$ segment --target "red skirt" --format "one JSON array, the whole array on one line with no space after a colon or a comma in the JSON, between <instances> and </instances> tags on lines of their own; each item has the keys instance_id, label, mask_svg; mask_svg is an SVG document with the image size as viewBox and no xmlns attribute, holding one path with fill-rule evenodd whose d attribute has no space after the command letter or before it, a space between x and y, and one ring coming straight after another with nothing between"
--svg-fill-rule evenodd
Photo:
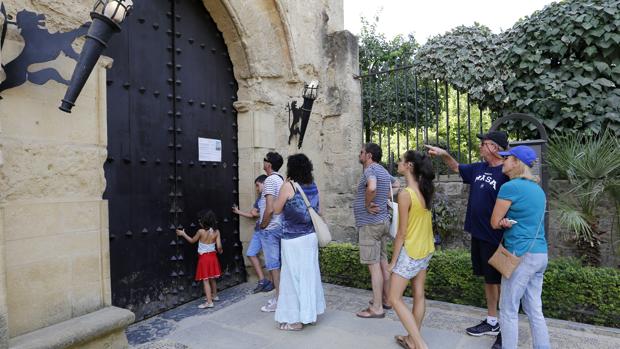
<instances>
[{"instance_id":1,"label":"red skirt","mask_svg":"<svg viewBox=\"0 0 620 349\"><path fill-rule=\"evenodd\" d=\"M220 265L215 251L211 252L200 254L198 260L195 278L196 281L213 278L218 278L221 274Z\"/></svg>"}]
</instances>

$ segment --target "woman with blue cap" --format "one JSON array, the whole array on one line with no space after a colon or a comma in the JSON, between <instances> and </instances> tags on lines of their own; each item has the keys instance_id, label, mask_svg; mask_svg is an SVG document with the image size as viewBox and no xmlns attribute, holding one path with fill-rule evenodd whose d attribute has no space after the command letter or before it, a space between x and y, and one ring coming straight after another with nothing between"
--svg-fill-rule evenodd
<instances>
[{"instance_id":1,"label":"woman with blue cap","mask_svg":"<svg viewBox=\"0 0 620 349\"><path fill-rule=\"evenodd\" d=\"M518 314L520 302L529 319L533 348L550 348L547 326L542 311L542 295L543 275L547 266L548 258L544 227L546 200L545 193L537 183L538 179L532 175L531 168L536 161L536 153L529 146L518 146L499 153L504 159L503 172L511 179L500 188L491 219L492 228L504 228L503 246L522 260L509 278L502 277L500 299L500 322L502 330L502 348L507 349L517 348L518 338Z\"/></svg>"}]
</instances>

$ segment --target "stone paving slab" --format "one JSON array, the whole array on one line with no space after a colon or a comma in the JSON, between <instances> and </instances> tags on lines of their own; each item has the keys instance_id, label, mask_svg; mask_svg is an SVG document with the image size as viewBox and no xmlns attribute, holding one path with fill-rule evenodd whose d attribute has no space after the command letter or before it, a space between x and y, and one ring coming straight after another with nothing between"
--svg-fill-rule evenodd
<instances>
[{"instance_id":1,"label":"stone paving slab","mask_svg":"<svg viewBox=\"0 0 620 349\"><path fill-rule=\"evenodd\" d=\"M252 285L247 283L220 292L221 301L217 303L215 308L206 310L197 309L198 300L186 304L160 315L130 326L127 331L129 343L135 348L143 349L258 348L272 349L289 348L353 348L358 349L399 348L392 336L405 333L394 311L389 311L386 319L363 319L355 317L354 312L366 307L371 295L370 291L350 288L324 283L328 311L319 317L317 324L298 332L287 332L278 330L272 313L263 313L259 309L273 294L251 294ZM494 337L473 337L465 334L464 328L477 323L485 316L485 309L433 301L428 301L422 333L430 348L491 348ZM550 319L548 323L553 348L620 348L620 330ZM526 318L522 317L520 324L520 347L532 347Z\"/></svg>"}]
</instances>

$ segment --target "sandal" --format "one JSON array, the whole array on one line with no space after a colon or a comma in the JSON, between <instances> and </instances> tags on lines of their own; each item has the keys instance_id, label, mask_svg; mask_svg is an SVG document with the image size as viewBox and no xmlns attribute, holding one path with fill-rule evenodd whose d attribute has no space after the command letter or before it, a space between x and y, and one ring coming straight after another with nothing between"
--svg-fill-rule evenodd
<instances>
[{"instance_id":1,"label":"sandal","mask_svg":"<svg viewBox=\"0 0 620 349\"><path fill-rule=\"evenodd\" d=\"M385 313L384 312L379 314L373 312L371 308L369 307L365 309L360 311L361 312L356 313L356 317L357 316L361 318L383 318L385 317ZM368 314L366 315L362 314L364 313Z\"/></svg>"},{"instance_id":2,"label":"sandal","mask_svg":"<svg viewBox=\"0 0 620 349\"><path fill-rule=\"evenodd\" d=\"M383 302L382 306L384 310L391 310L393 307L384 303ZM371 300L369 302L370 305L373 305L375 301Z\"/></svg>"},{"instance_id":3,"label":"sandal","mask_svg":"<svg viewBox=\"0 0 620 349\"><path fill-rule=\"evenodd\" d=\"M294 326L293 324L287 323L282 323L279 325L279 329L285 331L301 331L303 328L303 324L299 323L299 327Z\"/></svg>"},{"instance_id":4,"label":"sandal","mask_svg":"<svg viewBox=\"0 0 620 349\"><path fill-rule=\"evenodd\" d=\"M213 308L214 306L213 302L210 303L206 302L197 306L199 307L197 308L202 309L209 308Z\"/></svg>"},{"instance_id":5,"label":"sandal","mask_svg":"<svg viewBox=\"0 0 620 349\"><path fill-rule=\"evenodd\" d=\"M409 346L409 345L406 340L406 338L407 336L396 335L394 337L398 345L399 344L402 348L407 349L415 349L415 345L414 347Z\"/></svg>"}]
</instances>

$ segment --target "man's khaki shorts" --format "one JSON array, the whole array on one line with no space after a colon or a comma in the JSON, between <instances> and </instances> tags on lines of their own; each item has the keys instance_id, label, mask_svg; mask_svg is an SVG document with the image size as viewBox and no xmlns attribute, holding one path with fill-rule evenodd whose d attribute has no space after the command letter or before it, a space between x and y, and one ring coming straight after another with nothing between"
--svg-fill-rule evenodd
<instances>
[{"instance_id":1,"label":"man's khaki shorts","mask_svg":"<svg viewBox=\"0 0 620 349\"><path fill-rule=\"evenodd\" d=\"M365 225L358 228L359 238L360 264L375 264L380 263L381 260L387 260L387 250L386 248L387 244L391 239L389 232L390 223L387 221L382 223Z\"/></svg>"}]
</instances>

